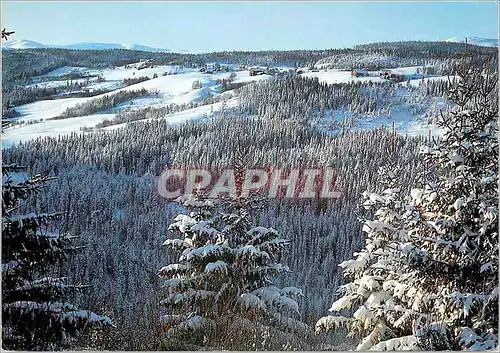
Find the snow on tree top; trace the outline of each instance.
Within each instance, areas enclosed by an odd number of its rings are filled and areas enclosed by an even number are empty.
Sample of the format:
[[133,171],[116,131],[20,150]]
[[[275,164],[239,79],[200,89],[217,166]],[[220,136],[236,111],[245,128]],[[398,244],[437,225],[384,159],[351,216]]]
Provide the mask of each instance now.
[[180,249],[185,248],[192,246],[192,242],[191,239],[187,238],[185,240],[179,239],[167,239],[162,245]]
[[177,273],[181,271],[185,271],[189,269],[190,268],[186,265],[182,264],[169,264],[169,265],[162,267],[159,271],[159,273],[163,276],[167,276],[172,274]]
[[201,247],[193,249],[189,249],[189,250],[186,254],[186,259],[189,261],[193,259],[193,258],[200,257],[200,258],[208,256],[212,254],[219,256],[221,256],[223,253],[228,251],[228,248],[224,246],[218,245],[206,245]]
[[183,202],[183,205],[186,207],[200,208],[205,207],[213,208],[214,207],[214,203],[210,200],[206,199],[204,200],[188,199]]
[[259,297],[252,293],[244,293],[240,295],[239,300],[242,306],[246,309],[255,309],[266,310],[266,306],[265,304]]
[[358,295],[346,295],[333,302],[331,306],[328,310],[331,312],[335,312],[340,311],[344,309],[350,309],[355,301],[358,299]]
[[258,289],[253,292],[254,294],[259,295],[259,297],[267,303],[272,304],[274,300],[278,299],[281,295],[281,293],[280,289],[274,286],[269,286],[267,287],[263,287]]
[[212,222],[210,220],[206,221],[202,221],[198,222],[190,228],[191,231],[198,232],[210,235],[214,235],[219,234],[219,231],[211,226]]
[[186,232],[189,228],[197,223],[193,218],[187,215],[182,214],[178,214],[174,219],[174,223],[173,223],[168,227],[168,231],[169,230],[177,229],[182,232]]
[[380,342],[372,347],[371,346],[370,351],[403,351],[401,350],[410,351],[417,350],[417,338],[411,334],[410,336],[406,336],[395,338]]
[[268,253],[264,251],[262,251],[258,249],[252,245],[245,245],[245,246],[235,249],[234,252],[237,255],[245,255],[249,254],[256,257],[265,257],[263,258],[269,259],[270,258]]
[[220,272],[227,273],[227,270],[228,266],[224,261],[218,260],[215,262],[211,262],[206,265],[204,271],[205,273],[216,272]]
[[203,317],[199,315],[195,315],[187,320],[181,324],[180,328],[182,329],[193,330],[198,330],[202,328],[202,327],[206,325],[211,325],[212,321]]
[[262,234],[266,234],[270,232],[276,232],[273,228],[269,228],[260,226],[256,227],[254,227],[250,229],[247,233],[247,234],[251,235],[257,233]]
[[86,319],[88,322],[93,323],[102,323],[106,325],[112,325],[111,319],[108,317],[99,315],[91,311],[87,310],[79,310],[77,311],[73,311],[67,312],[63,314],[63,318],[68,320],[72,322],[82,319]]

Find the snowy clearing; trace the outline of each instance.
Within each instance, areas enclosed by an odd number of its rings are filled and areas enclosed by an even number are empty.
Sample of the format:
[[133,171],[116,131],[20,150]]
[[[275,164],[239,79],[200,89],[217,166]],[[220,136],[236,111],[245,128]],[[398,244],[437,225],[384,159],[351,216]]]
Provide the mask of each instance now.
[[38,137],[56,137],[59,135],[65,135],[74,132],[80,132],[80,127],[92,127],[106,119],[111,119],[116,114],[95,114],[95,115],[59,120],[52,120],[21,126],[16,126],[6,129],[2,137],[2,143],[5,148],[20,142],[24,142],[35,139]]
[[[92,127],[106,119],[111,120],[117,112],[123,109],[138,109],[150,107],[160,107],[171,104],[188,104],[210,96],[220,94],[220,87],[217,83],[218,80],[230,78],[231,72],[202,73],[197,70],[168,65],[150,67],[138,70],[139,63],[101,70],[94,70],[84,67],[65,66],[33,79],[39,87],[54,87],[66,85],[66,80],[45,81],[49,78],[55,78],[71,74],[91,75],[96,77],[71,80],[79,83],[87,81],[87,89],[104,90],[111,91],[93,97],[75,98],[67,98],[39,101],[14,108],[20,113],[20,117],[13,119],[21,124],[5,129],[3,136],[3,146],[8,146],[21,141],[26,141],[41,136],[54,136],[79,131],[83,127]],[[120,104],[111,109],[89,116],[60,120],[48,120],[61,115],[67,109],[86,102],[123,91],[141,90],[145,89],[158,95],[154,97],[137,98]],[[403,109],[398,115],[392,115],[390,119],[385,116],[365,117],[358,119],[352,129],[372,129],[379,126],[391,126],[394,121],[397,133],[420,134],[427,134],[430,127],[418,117],[414,117],[409,111]],[[318,72],[305,72],[300,76],[314,78],[329,84],[361,81],[384,82],[375,71],[372,77],[353,77],[350,71],[332,70],[322,70]],[[176,124],[191,120],[198,120],[221,108],[222,103],[220,102],[171,114],[165,118],[171,123]],[[270,75],[249,76],[248,70],[235,71],[234,83],[246,83],[271,79]],[[390,71],[407,75],[417,74],[423,67],[399,67]],[[123,80],[148,76],[149,80],[123,87]],[[238,105],[238,100],[234,98],[225,103],[229,107]],[[423,79],[414,79],[409,81],[412,86],[418,86]],[[106,130],[112,130],[126,125],[120,124],[102,128]],[[445,80],[446,76],[424,78],[426,80]],[[200,81],[202,88],[193,89],[194,81]],[[101,82],[95,81],[98,75],[105,79]],[[407,81],[398,83],[405,86]],[[151,78],[156,74],[156,78]]]
[[380,82],[384,81],[379,76],[367,77],[354,77],[351,75],[351,71],[331,70],[323,71],[316,72],[306,72],[300,76],[311,78],[318,78],[320,82],[324,82],[328,84],[344,83],[352,81],[356,81],[365,82],[369,81],[376,82]]
[[[239,103],[238,98],[234,97],[224,102],[220,102],[216,103],[202,106],[167,115],[163,119],[169,124],[174,125],[184,123],[188,121],[196,121],[202,119],[207,118],[214,112],[221,110],[224,104],[225,103],[227,108],[236,107]],[[120,124],[114,125],[103,128],[101,130],[113,130],[125,127],[129,123],[124,123]],[[141,122],[150,121],[153,119],[144,119],[142,120],[137,120]]]
[[[432,76],[434,77],[429,77],[421,79],[414,79],[410,80],[410,85],[416,87],[420,85],[422,81],[426,82],[431,81],[447,81],[448,79],[452,81],[458,78],[458,76]],[[408,84],[406,83],[408,82],[401,82],[397,84],[401,86]]]
[[[317,72],[307,72],[300,75],[306,77],[313,78],[317,77],[322,82],[329,84],[351,82],[387,82],[387,80],[380,78],[381,70],[375,70],[370,72],[371,76],[359,77],[353,77],[350,70],[342,70],[332,69],[324,70],[324,69]],[[423,76],[425,79],[442,79],[446,77],[442,76],[436,76],[424,75],[420,73],[423,67],[421,66],[414,66],[410,67],[404,67],[392,69],[388,69],[387,71],[397,74],[405,75],[409,78],[411,82],[421,80]],[[403,82],[406,83],[407,79]]]

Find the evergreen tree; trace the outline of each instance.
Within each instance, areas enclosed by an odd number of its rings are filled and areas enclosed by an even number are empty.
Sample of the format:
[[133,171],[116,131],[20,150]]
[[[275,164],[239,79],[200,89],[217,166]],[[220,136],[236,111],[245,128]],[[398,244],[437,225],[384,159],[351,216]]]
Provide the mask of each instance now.
[[365,193],[364,206],[374,211],[373,218],[363,219],[363,230],[366,234],[365,247],[356,255],[356,259],[343,262],[340,266],[351,280],[342,287],[343,296],[334,302],[330,310],[338,314],[321,318],[316,325],[318,331],[347,325],[353,333],[362,333],[364,338],[357,348],[363,350],[423,349],[427,350],[462,349],[490,350],[498,346],[498,162],[497,121],[498,111],[497,76],[469,68],[461,72],[459,80],[450,92],[450,98],[456,104],[455,109],[442,116],[439,125],[446,130],[442,140],[431,147],[422,147],[421,152],[425,163],[433,169],[423,186],[412,190],[410,197],[402,198],[397,185],[397,175],[390,170],[381,170],[382,183],[386,188],[382,195]]
[[87,310],[80,310],[66,301],[69,294],[84,288],[86,286],[68,285],[65,277],[53,277],[54,268],[57,263],[67,258],[70,242],[73,237],[55,232],[50,226],[52,222],[60,217],[63,213],[28,213],[24,211],[28,199],[35,196],[41,189],[42,185],[53,178],[47,173],[38,174],[26,180],[17,180],[23,168],[15,164],[3,165],[2,216],[2,348],[12,350],[53,350],[71,347],[84,328],[91,324],[102,326],[112,325],[110,319]]
[[273,283],[273,279],[290,271],[288,267],[280,264],[283,249],[290,243],[271,228],[251,226],[248,212],[255,199],[225,201],[228,212],[216,208],[211,200],[199,198],[186,200],[183,206],[193,211],[178,215],[169,229],[179,235],[165,241],[164,245],[179,253],[178,263],[168,265],[159,270],[159,274],[165,281],[166,296],[161,303],[169,310],[161,319],[168,340],[177,348],[186,346],[174,345],[188,342],[195,345],[187,348],[203,346],[219,349],[255,349],[284,348],[297,345],[302,339],[293,334],[299,332],[303,335],[308,332],[308,326],[297,319],[300,315],[298,304],[295,299],[302,296],[302,291],[295,287],[278,288]]

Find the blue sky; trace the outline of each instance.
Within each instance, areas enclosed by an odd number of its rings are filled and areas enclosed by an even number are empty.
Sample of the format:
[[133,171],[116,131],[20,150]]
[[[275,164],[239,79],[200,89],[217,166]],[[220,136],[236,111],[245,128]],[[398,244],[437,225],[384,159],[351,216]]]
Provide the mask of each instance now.
[[68,44],[78,42],[101,42],[131,44],[140,44],[176,50],[203,51],[283,49],[317,49],[347,47],[357,44],[379,41],[410,40],[437,40],[460,36],[471,36],[491,38],[498,38],[498,4],[492,1],[458,2],[103,2],[36,2],[2,1],[2,26],[16,31],[15,39],[27,39],[47,44]]

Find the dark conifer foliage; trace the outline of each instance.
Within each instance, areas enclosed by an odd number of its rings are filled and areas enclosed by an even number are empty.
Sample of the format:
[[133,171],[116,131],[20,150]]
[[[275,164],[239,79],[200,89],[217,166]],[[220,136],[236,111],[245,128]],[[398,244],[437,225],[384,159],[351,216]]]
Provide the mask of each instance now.
[[2,210],[2,348],[10,350],[54,350],[67,348],[73,346],[82,330],[89,325],[110,326],[111,322],[109,318],[87,310],[81,310],[66,301],[73,292],[82,290],[85,286],[68,284],[67,278],[57,276],[57,266],[62,260],[67,260],[72,249],[70,243],[73,237],[59,232],[51,225],[64,214],[60,213],[45,213],[27,212],[26,201],[37,196],[44,184],[54,178],[47,173],[38,174],[24,180],[19,180],[19,173],[26,169],[15,164],[3,165]]

